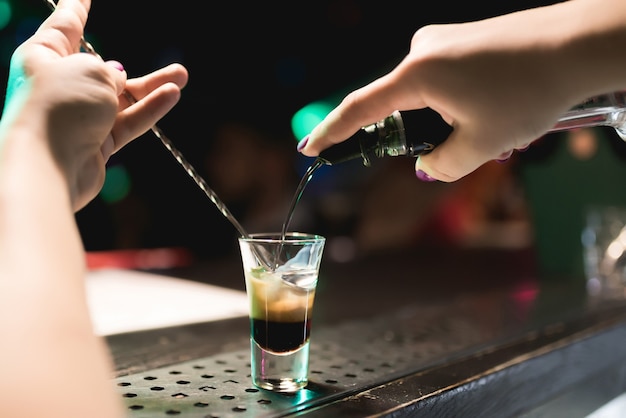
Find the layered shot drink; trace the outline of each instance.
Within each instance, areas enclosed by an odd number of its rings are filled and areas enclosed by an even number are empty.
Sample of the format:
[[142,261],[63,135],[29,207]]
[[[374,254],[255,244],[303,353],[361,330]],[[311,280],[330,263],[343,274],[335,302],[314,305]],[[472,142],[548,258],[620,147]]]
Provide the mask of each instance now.
[[320,263],[325,239],[321,236],[293,233],[289,233],[282,241],[280,234],[264,234],[240,239],[240,243],[247,293],[250,305],[251,355],[252,380],[255,385],[264,389],[281,392],[294,392],[306,386],[308,379],[309,347],[312,313]]

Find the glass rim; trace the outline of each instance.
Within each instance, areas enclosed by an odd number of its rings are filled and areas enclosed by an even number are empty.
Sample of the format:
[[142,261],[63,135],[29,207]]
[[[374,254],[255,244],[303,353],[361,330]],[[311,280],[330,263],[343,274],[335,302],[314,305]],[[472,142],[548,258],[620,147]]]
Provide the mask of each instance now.
[[296,242],[300,243],[313,242],[320,242],[325,241],[326,237],[317,234],[297,232],[287,232],[284,241],[281,239],[282,233],[280,232],[270,232],[268,233],[256,233],[250,234],[246,237],[239,237],[238,240],[242,242],[263,242],[267,243],[280,242]]

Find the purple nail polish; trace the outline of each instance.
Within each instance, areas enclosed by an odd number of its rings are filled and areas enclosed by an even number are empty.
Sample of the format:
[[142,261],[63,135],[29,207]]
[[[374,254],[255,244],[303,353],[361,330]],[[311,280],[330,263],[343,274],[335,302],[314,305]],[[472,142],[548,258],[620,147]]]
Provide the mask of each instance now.
[[499,158],[495,159],[496,162],[500,163],[504,163],[508,161],[512,155],[513,154],[513,150],[511,150],[500,155]]
[[123,66],[120,62],[113,60],[109,60],[108,62],[107,60],[107,64],[115,68],[120,71],[124,71],[124,67]]
[[431,182],[436,181],[436,179],[432,177],[422,170],[421,169],[416,171],[416,176],[419,180],[427,182]]
[[307,145],[309,139],[309,135],[307,135],[301,140],[299,142],[297,146],[297,151],[300,152],[301,152],[303,148]]

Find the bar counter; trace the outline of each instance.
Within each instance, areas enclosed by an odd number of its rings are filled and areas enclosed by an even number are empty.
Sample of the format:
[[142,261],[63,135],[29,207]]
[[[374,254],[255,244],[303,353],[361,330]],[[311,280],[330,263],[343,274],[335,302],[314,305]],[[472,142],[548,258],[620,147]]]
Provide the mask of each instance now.
[[[585,417],[626,390],[626,304],[622,298],[588,297],[584,279],[571,277],[539,277],[531,250],[473,250],[414,248],[373,255],[346,264],[322,260],[311,334],[310,382],[307,388],[293,395],[276,394],[255,388],[250,381],[249,319],[245,317],[107,336],[116,367],[115,383],[128,408],[128,417],[318,417]],[[190,267],[158,272],[244,291],[245,286],[239,257],[215,262],[197,263]]]

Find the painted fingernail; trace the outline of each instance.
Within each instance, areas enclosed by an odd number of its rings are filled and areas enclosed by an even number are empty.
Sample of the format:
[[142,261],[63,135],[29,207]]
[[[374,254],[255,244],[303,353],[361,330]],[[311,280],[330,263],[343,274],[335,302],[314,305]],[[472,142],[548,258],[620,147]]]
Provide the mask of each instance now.
[[496,161],[499,163],[503,163],[507,162],[512,155],[513,154],[513,150],[511,150],[500,155],[495,161]]
[[120,71],[124,71],[124,69],[123,65],[119,62],[114,60],[109,60],[111,61],[107,61],[107,64]]
[[302,151],[307,144],[309,139],[309,135],[308,135],[298,142],[297,147],[297,151],[300,152]]
[[436,179],[432,177],[422,170],[421,169],[416,171],[416,176],[419,180],[427,182],[431,182],[436,181]]

